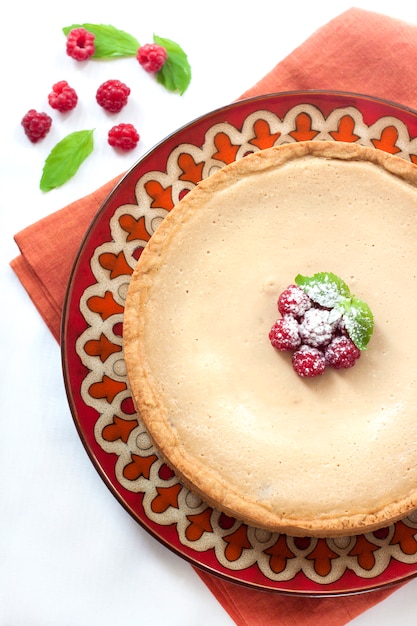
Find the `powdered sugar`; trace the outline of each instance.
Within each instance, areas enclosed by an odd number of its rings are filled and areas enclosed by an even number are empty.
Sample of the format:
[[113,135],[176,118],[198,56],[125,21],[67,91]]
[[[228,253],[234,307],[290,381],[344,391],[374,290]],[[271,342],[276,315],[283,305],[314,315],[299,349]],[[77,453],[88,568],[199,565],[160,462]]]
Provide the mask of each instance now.
[[330,342],[333,336],[335,328],[335,324],[330,323],[329,320],[330,311],[329,310],[312,307],[306,312],[300,325],[299,332],[303,343],[307,344],[314,347],[318,347],[326,345]]
[[336,303],[340,300],[340,295],[338,289],[333,283],[327,282],[321,284],[317,283],[310,286],[306,288],[306,292],[313,301],[318,303],[322,306],[328,308],[334,307]]
[[287,287],[280,295],[278,299],[278,309],[281,315],[289,314],[299,318],[303,316],[307,310],[311,308],[312,304],[310,297],[301,288],[293,284]]

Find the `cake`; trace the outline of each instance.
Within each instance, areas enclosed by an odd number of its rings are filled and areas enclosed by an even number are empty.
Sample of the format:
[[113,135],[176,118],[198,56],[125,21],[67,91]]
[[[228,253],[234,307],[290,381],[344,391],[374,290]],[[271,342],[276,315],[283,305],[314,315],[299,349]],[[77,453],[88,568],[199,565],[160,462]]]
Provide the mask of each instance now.
[[[331,141],[313,141],[287,144],[250,154],[214,173],[191,190],[165,218],[145,248],[132,275],[124,315],[124,353],[131,392],[139,414],[162,458],[173,468],[180,480],[212,507],[255,527],[297,536],[338,536],[369,532],[410,514],[417,506],[417,331],[417,168],[411,162],[370,147]],[[267,337],[277,316],[277,297],[300,274],[308,276],[323,271],[337,274],[371,307],[375,322],[373,336],[354,367],[307,379],[295,375],[289,354],[275,350]]]

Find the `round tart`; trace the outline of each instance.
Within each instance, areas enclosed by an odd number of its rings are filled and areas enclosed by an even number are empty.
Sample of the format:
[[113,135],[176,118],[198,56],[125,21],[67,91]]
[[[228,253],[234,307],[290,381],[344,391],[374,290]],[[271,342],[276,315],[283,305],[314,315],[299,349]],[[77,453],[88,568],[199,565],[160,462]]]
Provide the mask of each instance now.
[[[212,174],[187,194],[165,218],[141,255],[131,280],[124,315],[124,351],[130,386],[137,410],[157,448],[182,482],[213,507],[254,526],[291,535],[330,536],[357,534],[373,530],[409,514],[417,505],[417,243],[417,169],[412,163],[378,150],[342,142],[318,141],[289,144],[254,153]],[[277,297],[299,274],[310,275],[323,271],[334,272],[348,283],[352,293],[369,303],[375,318],[374,336],[353,369],[330,372],[307,381],[293,373],[290,356],[273,349],[267,335],[277,316]]]

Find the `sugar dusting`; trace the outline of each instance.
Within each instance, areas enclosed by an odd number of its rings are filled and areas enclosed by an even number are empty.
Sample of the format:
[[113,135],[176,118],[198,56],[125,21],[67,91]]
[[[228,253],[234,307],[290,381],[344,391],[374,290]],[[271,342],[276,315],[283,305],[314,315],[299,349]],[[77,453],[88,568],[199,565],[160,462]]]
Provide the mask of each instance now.
[[340,291],[337,285],[327,277],[326,275],[322,281],[312,281],[310,284],[302,286],[304,290],[314,302],[316,302],[322,306],[328,308],[332,308],[340,301],[341,297]]

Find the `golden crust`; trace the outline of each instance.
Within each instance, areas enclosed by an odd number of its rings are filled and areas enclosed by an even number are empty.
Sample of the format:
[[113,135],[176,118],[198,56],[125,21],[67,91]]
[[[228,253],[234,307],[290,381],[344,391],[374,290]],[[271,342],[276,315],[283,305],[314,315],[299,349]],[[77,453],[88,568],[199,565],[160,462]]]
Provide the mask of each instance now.
[[262,171],[274,170],[293,160],[308,156],[324,159],[334,159],[369,162],[417,187],[417,168],[410,163],[381,151],[353,144],[326,141],[322,142],[300,142],[260,151],[223,168],[203,181],[184,198],[167,216],[149,242],[142,254],[132,277],[127,298],[124,316],[124,352],[130,386],[136,407],[152,439],[166,461],[176,472],[180,480],[210,505],[251,525],[273,531],[284,532],[292,535],[331,536],[355,534],[372,530],[402,518],[417,506],[417,489],[400,498],[399,502],[385,502],[377,509],[367,512],[337,513],[335,517],[328,513],[321,515],[316,512],[312,518],[293,516],[290,511],[278,513],[264,501],[258,502],[232,486],[220,473],[208,468],[206,462],[189,453],[177,431],[171,422],[168,408],[161,393],[161,384],[149,364],[146,342],[144,338],[147,322],[147,306],[156,276],[164,264],[167,251],[174,245],[185,224],[192,219],[206,200],[242,177],[256,176]]

